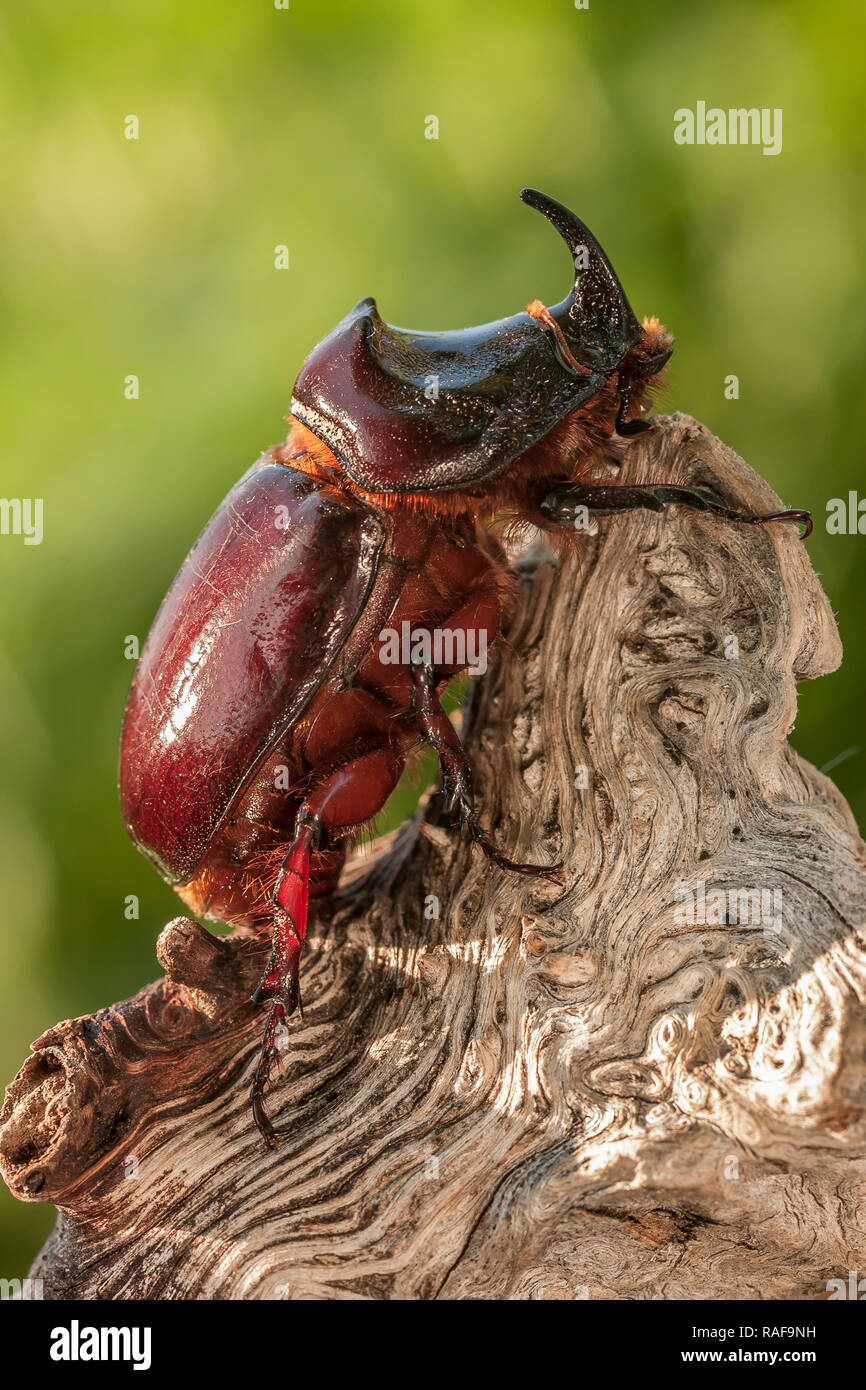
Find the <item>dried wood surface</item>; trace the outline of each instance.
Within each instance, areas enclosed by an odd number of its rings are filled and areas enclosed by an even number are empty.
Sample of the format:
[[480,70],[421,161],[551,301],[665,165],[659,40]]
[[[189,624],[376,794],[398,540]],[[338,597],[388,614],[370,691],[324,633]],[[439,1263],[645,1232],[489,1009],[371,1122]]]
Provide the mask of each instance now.
[[[9,1089],[0,1131],[3,1174],[17,1197],[56,1203],[59,1223],[33,1268],[52,1298],[821,1298],[829,1280],[866,1267],[866,877],[863,847],[847,806],[830,781],[789,747],[798,682],[830,672],[842,656],[833,617],[794,525],[747,528],[681,510],[604,519],[577,562],[534,569],[505,648],[476,690],[466,721],[482,816],[509,855],[567,862],[567,887],[506,875],[436,822],[437,798],[414,823],[356,858],[339,898],[319,914],[302,968],[305,1021],[293,1020],[270,1110],[291,1137],[268,1153],[251,1124],[246,1096],[264,1016],[247,1001],[267,948],[250,938],[219,939],[184,917],[165,927],[156,950],[166,976],[130,1000],[46,1031]],[[622,479],[704,483],[741,508],[766,511],[779,504],[767,484],[696,421],[673,415],[628,450]],[[718,889],[767,894],[765,921],[720,920]],[[706,921],[684,921],[688,890]]]

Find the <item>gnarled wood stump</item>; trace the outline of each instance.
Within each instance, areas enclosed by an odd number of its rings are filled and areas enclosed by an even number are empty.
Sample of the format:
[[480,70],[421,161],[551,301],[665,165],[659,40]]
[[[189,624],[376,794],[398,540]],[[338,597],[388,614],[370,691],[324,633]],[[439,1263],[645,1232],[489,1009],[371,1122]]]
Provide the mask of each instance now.
[[[356,859],[347,883],[314,925],[302,973],[306,1018],[293,1021],[270,1109],[291,1137],[268,1153],[250,1122],[247,1093],[264,1017],[247,1001],[267,949],[253,938],[219,939],[182,917],[165,927],[156,950],[166,977],[132,999],[45,1032],[10,1088],[2,1117],[2,1171],[18,1197],[57,1204],[59,1224],[33,1267],[51,1298],[818,1298],[831,1280],[866,1268],[866,872],[856,826],[835,787],[787,745],[796,710],[795,683],[833,670],[841,656],[834,620],[793,524],[748,528],[677,509],[604,519],[578,561],[529,573],[510,642],[475,691],[466,724],[483,817],[511,856],[566,860],[567,887],[504,874],[436,822],[436,797],[414,823]],[[772,511],[778,500],[754,472],[692,419],[674,415],[629,448],[622,478],[705,483],[741,509]]]

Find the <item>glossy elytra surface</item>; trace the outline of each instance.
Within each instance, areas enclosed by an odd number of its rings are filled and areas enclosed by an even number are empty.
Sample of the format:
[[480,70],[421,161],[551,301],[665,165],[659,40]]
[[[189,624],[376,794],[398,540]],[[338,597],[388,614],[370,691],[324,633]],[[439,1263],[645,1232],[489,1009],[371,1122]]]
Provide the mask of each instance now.
[[127,830],[171,882],[183,882],[193,874],[225,813],[268,748],[300,714],[321,683],[359,613],[371,584],[384,531],[377,519],[351,498],[337,499],[291,469],[269,461],[254,465],[220,506],[188,556],[162,604],[141,655],[127,707],[122,735],[120,795]]

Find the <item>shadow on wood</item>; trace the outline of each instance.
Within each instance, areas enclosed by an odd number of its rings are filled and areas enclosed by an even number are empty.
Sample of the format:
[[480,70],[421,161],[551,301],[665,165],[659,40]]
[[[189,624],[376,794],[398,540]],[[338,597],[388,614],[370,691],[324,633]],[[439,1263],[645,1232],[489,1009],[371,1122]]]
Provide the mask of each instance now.
[[[567,888],[505,874],[435,822],[436,808],[356,859],[338,898],[318,915],[302,969],[306,1019],[293,1021],[270,1111],[291,1138],[268,1153],[251,1124],[247,1096],[264,1015],[247,1001],[267,951],[253,938],[219,939],[183,917],[165,927],[156,950],[166,978],[95,1016],[58,1024],[42,1036],[7,1093],[0,1140],[4,1176],[17,1197],[56,1203],[59,1223],[33,1268],[51,1298],[822,1298],[829,1280],[866,1267],[866,879],[862,841],[838,791],[786,743],[796,715],[796,683],[834,670],[842,655],[834,621],[795,526],[744,527],[680,509],[604,519],[576,562],[529,572],[510,640],[473,696],[466,726],[483,818],[511,856],[567,861]],[[622,478],[705,484],[737,508],[766,511],[778,504],[769,486],[699,424],[680,415],[662,419],[628,451]]]

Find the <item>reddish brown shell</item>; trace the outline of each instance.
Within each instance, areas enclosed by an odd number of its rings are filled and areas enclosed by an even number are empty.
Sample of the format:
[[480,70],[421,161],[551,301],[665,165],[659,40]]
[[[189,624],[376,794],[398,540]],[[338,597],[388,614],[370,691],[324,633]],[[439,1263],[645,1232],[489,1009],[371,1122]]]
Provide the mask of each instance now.
[[270,748],[298,718],[326,676],[362,610],[375,576],[385,533],[382,521],[351,498],[336,499],[294,469],[265,460],[252,467],[220,506],[186,559],[159,611],[140,658],[125,714],[121,743],[120,796],[127,832],[171,883],[186,882],[193,875],[228,810]]

